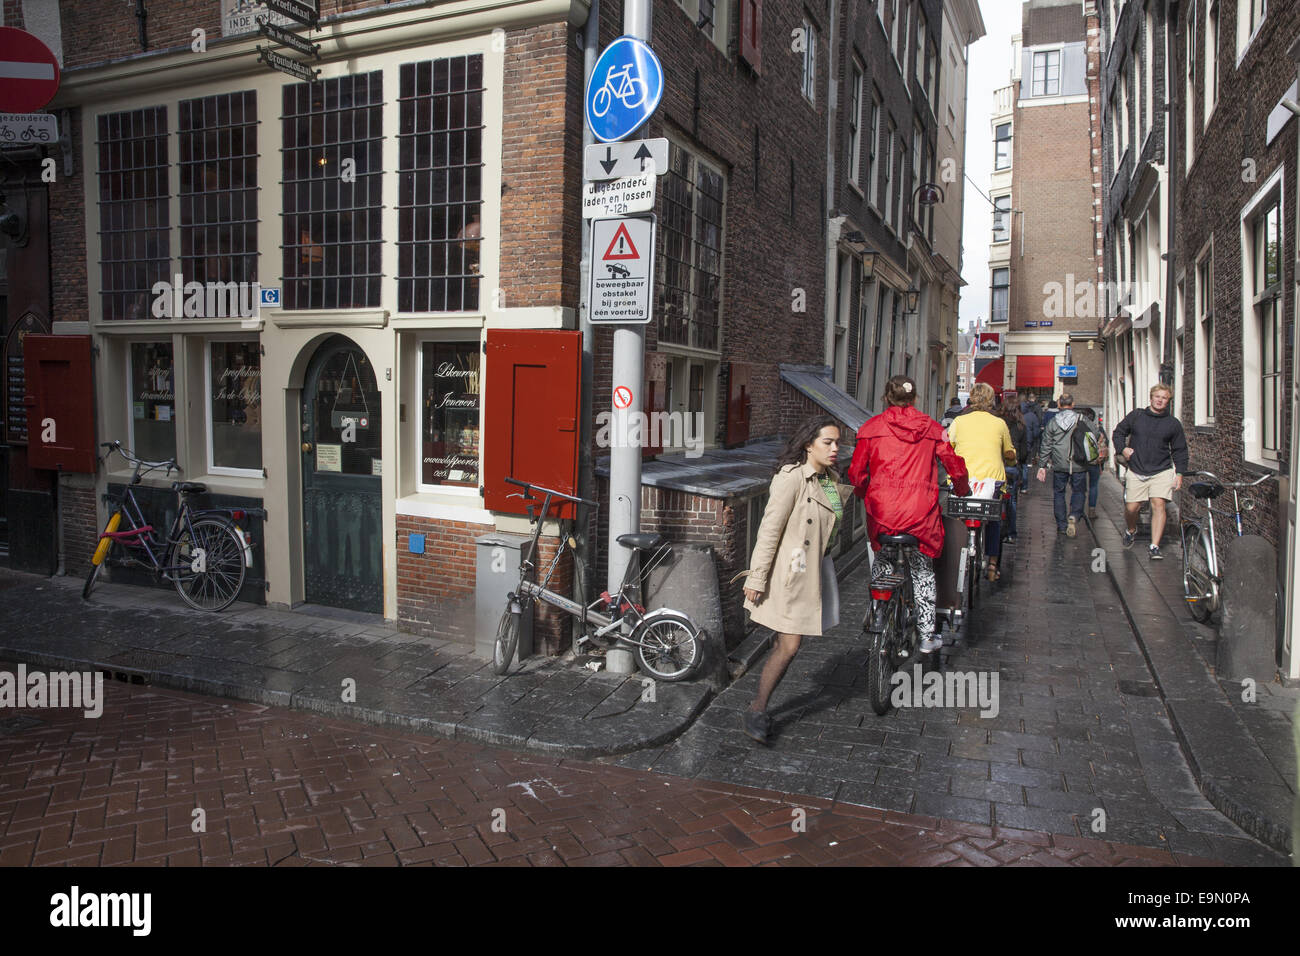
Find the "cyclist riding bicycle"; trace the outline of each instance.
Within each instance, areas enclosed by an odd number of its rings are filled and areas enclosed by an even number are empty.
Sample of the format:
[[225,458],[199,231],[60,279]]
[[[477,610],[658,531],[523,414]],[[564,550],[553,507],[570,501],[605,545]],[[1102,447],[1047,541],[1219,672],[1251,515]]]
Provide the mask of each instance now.
[[872,566],[872,580],[897,572],[890,561],[880,557],[880,535],[908,534],[917,538],[918,546],[905,552],[912,572],[918,627],[922,636],[921,651],[928,653],[942,647],[942,639],[935,634],[936,581],[932,561],[943,551],[944,531],[939,507],[938,461],[943,463],[958,495],[970,495],[965,464],[947,441],[941,424],[913,407],[918,393],[913,379],[902,375],[889,378],[884,391],[885,412],[871,418],[857,431],[857,443],[847,476],[866,506],[868,531],[876,558]]
[[[956,419],[949,428],[948,435],[956,454],[960,455],[966,464],[971,480],[979,482],[1006,482],[1005,466],[1016,461],[1016,453],[1006,421],[994,413],[995,392],[991,385],[980,382],[973,387],[970,396],[971,412]],[[989,581],[997,581],[1000,576],[999,566],[1001,521],[987,521],[985,525],[985,555],[988,561],[987,577]]]

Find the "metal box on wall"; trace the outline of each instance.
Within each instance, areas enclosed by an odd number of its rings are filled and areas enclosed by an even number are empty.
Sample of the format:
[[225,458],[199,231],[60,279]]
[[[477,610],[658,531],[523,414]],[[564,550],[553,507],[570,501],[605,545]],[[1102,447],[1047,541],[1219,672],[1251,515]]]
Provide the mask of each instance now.
[[[507,603],[507,595],[518,587],[521,550],[531,544],[531,537],[496,532],[476,537],[475,616],[475,655],[491,660],[498,626]],[[522,621],[517,655],[521,660],[533,653],[533,640],[532,613],[531,608]]]

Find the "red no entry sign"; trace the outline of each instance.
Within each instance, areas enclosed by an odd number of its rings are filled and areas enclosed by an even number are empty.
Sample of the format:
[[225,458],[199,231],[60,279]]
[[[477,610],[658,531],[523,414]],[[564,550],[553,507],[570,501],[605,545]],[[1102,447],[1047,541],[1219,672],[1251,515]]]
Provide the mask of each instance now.
[[42,108],[52,100],[59,86],[60,72],[57,60],[51,50],[37,37],[25,31],[10,27],[0,27],[0,112],[29,113]]

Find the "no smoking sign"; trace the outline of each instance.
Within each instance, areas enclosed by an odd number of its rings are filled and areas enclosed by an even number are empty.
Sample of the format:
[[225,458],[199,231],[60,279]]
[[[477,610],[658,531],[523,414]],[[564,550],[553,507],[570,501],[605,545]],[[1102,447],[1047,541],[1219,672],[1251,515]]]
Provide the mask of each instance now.
[[633,398],[633,392],[626,386],[619,386],[614,389],[613,400],[614,406],[619,409],[625,409],[631,406]]

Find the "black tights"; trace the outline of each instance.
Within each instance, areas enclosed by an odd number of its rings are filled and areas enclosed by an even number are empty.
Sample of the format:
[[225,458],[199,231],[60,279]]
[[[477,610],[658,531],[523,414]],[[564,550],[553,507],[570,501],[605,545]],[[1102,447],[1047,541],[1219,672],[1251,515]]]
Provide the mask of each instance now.
[[760,677],[758,694],[751,705],[751,710],[757,712],[765,711],[770,697],[799,649],[802,636],[793,634],[777,634],[776,638]]

